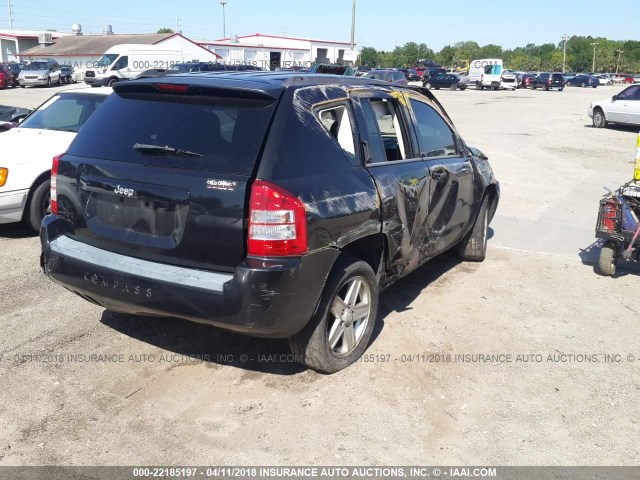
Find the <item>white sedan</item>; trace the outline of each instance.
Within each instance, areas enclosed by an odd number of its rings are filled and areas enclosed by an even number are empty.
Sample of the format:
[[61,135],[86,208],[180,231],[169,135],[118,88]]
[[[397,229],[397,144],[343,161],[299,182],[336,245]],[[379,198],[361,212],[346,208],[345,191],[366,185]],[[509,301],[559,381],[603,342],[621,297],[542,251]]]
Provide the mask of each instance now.
[[30,114],[16,127],[0,135],[0,150],[4,153],[0,159],[0,224],[24,221],[29,226],[38,232],[43,217],[50,211],[50,173],[53,157],[65,152],[86,120],[93,114],[112,90],[108,89],[82,88],[59,92]]
[[640,125],[640,85],[632,85],[610,99],[594,102],[589,107],[588,114],[592,119],[594,127],[599,128],[605,127],[610,123],[614,123],[632,125]]

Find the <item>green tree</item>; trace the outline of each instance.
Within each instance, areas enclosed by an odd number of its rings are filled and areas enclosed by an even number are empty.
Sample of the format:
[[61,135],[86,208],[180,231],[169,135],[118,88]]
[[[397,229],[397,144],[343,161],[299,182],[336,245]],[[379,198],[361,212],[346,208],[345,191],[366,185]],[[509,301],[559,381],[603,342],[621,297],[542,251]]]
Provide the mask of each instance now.
[[157,33],[160,34],[170,33],[174,33],[173,29],[165,27],[158,29]]
[[373,67],[378,66],[380,62],[379,61],[379,52],[375,48],[369,47],[363,47],[360,53],[360,57],[359,64],[362,65],[367,65]]

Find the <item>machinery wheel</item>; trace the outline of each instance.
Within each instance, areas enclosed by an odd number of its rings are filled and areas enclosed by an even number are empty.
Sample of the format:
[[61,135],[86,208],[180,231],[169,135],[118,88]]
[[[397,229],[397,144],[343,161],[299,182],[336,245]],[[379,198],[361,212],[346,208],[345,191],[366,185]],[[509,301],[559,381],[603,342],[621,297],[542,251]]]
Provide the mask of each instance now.
[[598,265],[597,269],[599,274],[605,276],[611,276],[615,274],[616,268],[616,263],[618,250],[615,244],[611,242],[607,242],[602,246],[599,258]]

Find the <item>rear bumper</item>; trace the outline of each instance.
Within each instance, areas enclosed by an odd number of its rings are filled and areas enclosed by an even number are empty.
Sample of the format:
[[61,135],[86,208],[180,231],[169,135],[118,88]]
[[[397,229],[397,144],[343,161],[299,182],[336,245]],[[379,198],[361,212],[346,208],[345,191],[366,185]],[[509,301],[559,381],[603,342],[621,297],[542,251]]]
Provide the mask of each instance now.
[[101,77],[86,77],[85,75],[84,82],[89,85],[100,86],[105,86],[109,83],[109,78]]
[[22,190],[0,193],[0,224],[20,222],[23,218],[23,214],[29,190]]
[[44,219],[40,234],[42,245],[41,265],[45,274],[55,282],[86,299],[111,310],[125,313],[182,318],[254,336],[286,338],[300,331],[313,315],[328,274],[339,252],[334,249],[326,249],[298,258],[275,260],[245,259],[233,273],[213,272],[169,265],[132,258],[75,241],[64,235],[62,222],[53,215]]

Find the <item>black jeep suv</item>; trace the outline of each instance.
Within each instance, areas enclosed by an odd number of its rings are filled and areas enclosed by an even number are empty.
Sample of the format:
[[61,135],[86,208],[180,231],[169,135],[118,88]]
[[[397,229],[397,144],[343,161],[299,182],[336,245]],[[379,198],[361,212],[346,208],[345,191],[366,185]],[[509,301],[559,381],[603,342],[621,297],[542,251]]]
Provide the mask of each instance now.
[[530,85],[530,89],[542,88],[547,91],[554,88],[558,89],[558,91],[562,91],[565,86],[565,82],[564,78],[562,74],[556,73],[542,73],[533,79]]
[[431,92],[363,78],[258,72],[181,75],[117,83],[113,93],[86,123],[65,154],[53,159],[51,201],[53,214],[46,217],[41,227],[42,269],[53,280],[86,299],[116,312],[178,317],[256,336],[289,338],[292,351],[302,363],[320,372],[335,372],[355,361],[366,349],[375,325],[379,291],[443,251],[454,248],[464,260],[482,261],[485,257],[488,225],[496,210],[500,189],[485,155],[466,145]]

